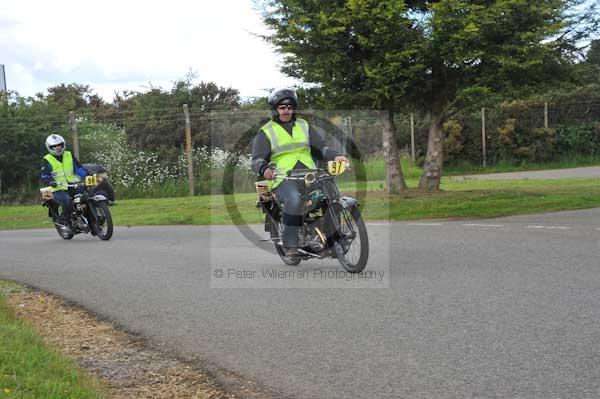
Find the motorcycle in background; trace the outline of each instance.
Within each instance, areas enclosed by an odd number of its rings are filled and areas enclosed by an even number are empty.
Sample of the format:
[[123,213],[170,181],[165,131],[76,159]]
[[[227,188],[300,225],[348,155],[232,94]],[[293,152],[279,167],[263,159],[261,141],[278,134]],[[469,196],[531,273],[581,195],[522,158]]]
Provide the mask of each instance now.
[[[95,175],[85,177],[85,182],[64,184],[64,186],[69,189],[69,194],[72,201],[72,211],[70,215],[63,215],[63,210],[57,202],[53,200],[52,191],[52,187],[44,187],[40,189],[42,200],[42,206],[47,207],[49,216],[52,220],[58,233],[63,239],[68,240],[72,239],[74,235],[82,233],[95,235],[102,240],[108,240],[112,237],[113,231],[113,223],[106,192],[97,189],[102,180]],[[69,218],[72,229],[67,229],[65,225],[66,218]]]

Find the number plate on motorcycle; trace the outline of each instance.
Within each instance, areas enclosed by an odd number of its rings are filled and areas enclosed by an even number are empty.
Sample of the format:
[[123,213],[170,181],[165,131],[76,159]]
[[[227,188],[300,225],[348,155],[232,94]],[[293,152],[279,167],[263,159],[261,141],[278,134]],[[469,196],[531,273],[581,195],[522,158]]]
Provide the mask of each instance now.
[[329,161],[328,164],[328,170],[329,174],[334,175],[339,175],[345,172],[346,168],[346,162],[342,161]]
[[85,185],[88,186],[96,186],[97,184],[97,178],[94,174],[93,176],[86,176],[85,179]]

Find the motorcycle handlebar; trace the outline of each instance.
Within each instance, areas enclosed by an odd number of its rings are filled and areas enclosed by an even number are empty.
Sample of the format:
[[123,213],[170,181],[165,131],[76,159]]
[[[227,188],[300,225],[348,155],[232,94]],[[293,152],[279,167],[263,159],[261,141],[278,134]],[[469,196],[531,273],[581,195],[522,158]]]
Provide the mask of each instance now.
[[73,183],[59,184],[58,183],[56,187],[62,187],[73,188],[77,188],[86,185],[82,182],[78,182],[80,183]]
[[328,170],[324,169],[320,169],[296,169],[289,171],[284,175],[280,175],[275,172],[272,179],[276,180],[278,179],[285,180],[285,179],[292,180],[304,180],[307,174],[314,173],[316,178],[333,178],[333,175],[329,174]]

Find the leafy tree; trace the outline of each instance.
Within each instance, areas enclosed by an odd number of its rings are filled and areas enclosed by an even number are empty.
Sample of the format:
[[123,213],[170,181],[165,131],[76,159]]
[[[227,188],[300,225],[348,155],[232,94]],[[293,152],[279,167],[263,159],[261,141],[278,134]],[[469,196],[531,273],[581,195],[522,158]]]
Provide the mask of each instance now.
[[586,58],[586,63],[594,65],[600,67],[600,40],[593,40],[587,53]]
[[47,89],[49,95],[45,96],[38,95],[38,98],[45,100],[49,105],[53,105],[67,115],[70,111],[74,111],[78,116],[89,115],[95,118],[104,118],[109,112],[111,105],[107,104],[101,97],[94,93],[88,85],[84,85],[73,83],[66,85],[64,83]]
[[[392,115],[395,110],[417,107],[429,113],[428,149],[420,187],[429,190],[439,190],[443,160],[443,125],[461,106],[493,96],[518,97],[546,89],[559,80],[572,79],[573,61],[579,52],[578,41],[595,26],[597,17],[593,12],[594,3],[585,9],[586,0],[548,0],[537,2],[518,0],[468,0],[412,1],[343,0],[323,2],[315,0],[270,0],[262,2],[264,21],[274,32],[265,38],[275,45],[285,56],[284,72],[318,86],[330,100],[341,106],[371,106],[389,110],[387,145],[393,145],[395,132]],[[388,179],[389,189],[402,189],[400,166],[399,180]],[[391,152],[390,165],[397,165],[395,154]]]
[[[311,83],[317,83],[322,95],[314,98],[326,108],[337,107],[343,108],[372,107],[392,111],[400,105],[399,99],[406,95],[406,81],[414,77],[420,54],[419,47],[425,43],[420,39],[422,33],[406,15],[407,8],[403,2],[363,1],[331,1],[327,2],[295,0],[266,2],[264,9],[264,22],[276,32],[266,38],[285,54],[285,66],[281,69],[289,75]],[[389,151],[388,162],[388,191],[404,190],[405,184],[400,165],[396,146],[390,144],[395,141],[396,130],[391,113],[386,118],[386,147]],[[314,93],[315,89],[308,91]]]
[[9,92],[9,103],[0,103],[0,157],[0,179],[2,187],[0,194],[8,192],[13,195],[16,187],[35,187],[39,177],[41,159],[46,152],[44,145],[45,138],[50,134],[57,133],[65,135],[68,130],[66,115],[54,104],[49,104],[43,96],[24,98],[20,96],[15,92]]
[[86,108],[91,102],[103,102],[97,95],[93,94],[88,85],[81,85],[74,83],[68,85],[62,84],[47,89],[48,93],[46,100],[57,105],[61,108],[67,110],[77,110]]

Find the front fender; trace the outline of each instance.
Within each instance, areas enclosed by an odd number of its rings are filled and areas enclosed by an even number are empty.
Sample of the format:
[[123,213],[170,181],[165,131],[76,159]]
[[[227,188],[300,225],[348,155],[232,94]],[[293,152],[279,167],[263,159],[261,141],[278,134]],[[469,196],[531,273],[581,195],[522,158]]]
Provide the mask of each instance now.
[[342,196],[336,201],[334,201],[340,204],[341,204],[344,209],[350,209],[348,208],[358,207],[358,203],[357,199],[354,198],[349,196]]
[[107,198],[103,195],[99,194],[95,194],[91,199],[96,202],[105,201],[107,201]]

